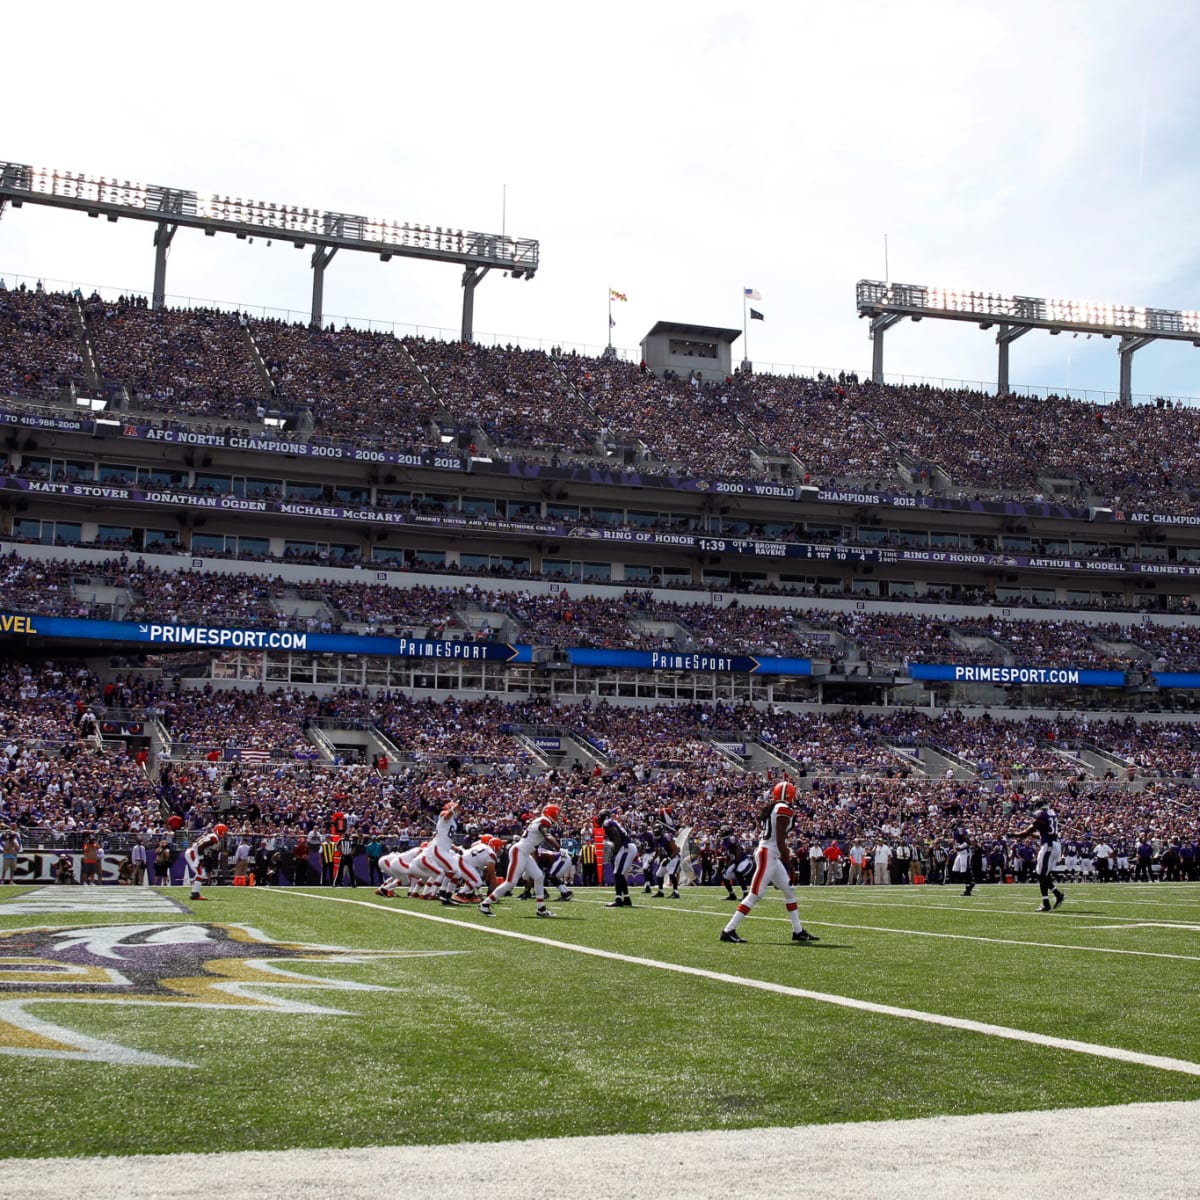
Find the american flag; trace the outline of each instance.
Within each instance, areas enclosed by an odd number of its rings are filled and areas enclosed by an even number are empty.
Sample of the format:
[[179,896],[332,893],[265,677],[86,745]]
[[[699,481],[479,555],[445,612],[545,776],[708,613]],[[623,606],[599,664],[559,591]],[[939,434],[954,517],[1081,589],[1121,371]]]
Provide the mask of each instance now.
[[242,761],[254,763],[260,763],[270,761],[270,751],[257,749],[241,749],[237,751],[238,758]]

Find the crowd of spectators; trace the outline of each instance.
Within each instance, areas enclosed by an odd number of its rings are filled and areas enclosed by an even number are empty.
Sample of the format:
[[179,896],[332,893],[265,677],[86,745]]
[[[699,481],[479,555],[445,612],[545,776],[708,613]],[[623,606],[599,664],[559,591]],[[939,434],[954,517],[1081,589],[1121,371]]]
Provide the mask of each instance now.
[[[343,812],[359,841],[374,836],[399,845],[428,835],[433,815],[450,795],[460,800],[468,828],[510,833],[550,798],[563,804],[567,828],[585,831],[599,807],[617,807],[639,828],[664,806],[701,841],[728,824],[750,836],[769,775],[742,769],[717,747],[732,738],[755,738],[788,754],[787,766],[800,786],[798,835],[802,843],[908,843],[921,853],[945,841],[952,826],[966,824],[980,843],[1008,840],[1030,805],[1048,800],[1061,810],[1065,838],[1152,842],[1159,850],[1200,834],[1200,738],[1194,725],[1102,721],[1076,716],[1011,722],[953,712],[783,712],[751,707],[687,705],[640,709],[483,701],[417,701],[403,695],[341,692],[319,698],[293,689],[223,693],[119,675],[103,683],[78,663],[13,664],[0,673],[0,826],[15,826],[52,845],[75,846],[86,830],[116,842],[136,835],[182,843],[217,818],[273,853],[327,838],[333,813]],[[373,721],[404,747],[399,763],[337,765],[292,757],[256,764],[210,756],[166,758],[151,773],[144,755],[98,745],[88,714],[106,729],[114,705],[138,705],[179,732],[238,746],[255,740],[294,745],[308,719]],[[562,731],[589,742],[598,751],[593,767],[543,770],[513,734],[530,729]],[[898,749],[923,745],[953,748],[973,763],[978,774],[940,778],[925,774]],[[1129,775],[1050,768],[1084,745],[1132,760]],[[178,836],[168,827],[168,816],[180,818]]]
[[103,384],[110,393],[125,390],[135,411],[153,411],[196,417],[240,420],[250,418],[270,404],[269,390],[256,361],[246,328],[246,319],[237,314],[211,309],[153,309],[136,300],[125,298],[110,303],[94,295],[83,303],[88,335]]
[[492,446],[511,450],[537,447],[541,453],[560,452],[567,455],[595,453],[598,429],[549,356],[542,352],[471,344],[442,342],[418,337],[406,337],[404,343],[435,396],[451,416],[457,429],[480,430]]
[[561,369],[595,413],[603,431],[603,439],[610,447],[636,450],[637,464],[642,470],[731,478],[763,478],[770,475],[764,464],[767,451],[740,419],[736,393],[729,383],[676,378],[673,374],[660,378],[643,367],[618,360],[561,356],[558,360]]
[[385,584],[328,582],[305,587],[305,594],[313,598],[320,596],[341,617],[343,626],[365,633],[388,633],[413,635],[461,640],[466,628],[460,612],[468,606],[479,603],[480,589],[471,587],[453,588],[419,585],[401,589]]
[[6,607],[39,615],[87,616],[91,604],[82,597],[101,584],[129,594],[121,614],[125,619],[385,633],[455,640],[495,638],[515,628],[514,640],[552,648],[589,647],[689,651],[709,649],[744,654],[830,658],[838,671],[862,662],[899,669],[906,663],[992,664],[1014,666],[1068,666],[1089,669],[1187,671],[1200,670],[1200,638],[1190,626],[1144,621],[1138,625],[988,616],[931,619],[920,614],[830,610],[781,605],[708,604],[656,600],[636,589],[607,598],[565,588],[546,594],[485,588],[478,583],[449,586],[412,585],[404,575],[394,584],[317,580],[295,587],[280,577],[195,570],[169,571],[123,554],[94,565],[27,559],[14,553],[0,559]]
[[337,332],[274,320],[252,320],[249,327],[271,379],[275,404],[283,411],[306,409],[311,413],[315,428],[327,437],[396,450],[413,451],[429,445],[439,413],[403,344],[389,333],[363,331],[347,327]]
[[[775,478],[987,497],[1044,499],[1049,486],[1077,502],[1187,512],[1200,482],[1200,440],[1195,412],[1176,402],[1128,406],[1091,404],[1063,397],[999,396],[957,388],[874,384],[849,374],[811,378],[739,372],[722,381],[657,377],[643,367],[613,359],[445,342],[344,328],[321,330],[209,309],[150,309],[141,298],[111,300],[32,290],[0,291],[0,388],[14,395],[35,396],[85,378],[92,359],[108,392],[126,391],[136,410],[217,422],[254,419],[262,409],[311,410],[314,437],[408,449],[428,445],[440,425],[485,439],[514,457],[585,456],[632,449],[637,466],[723,478]],[[79,329],[77,303],[81,303],[86,330]]]
[[0,594],[5,608],[11,611],[33,613],[49,616],[84,617],[89,615],[90,607],[75,590],[75,576],[81,573],[79,566],[67,560],[47,562],[10,555],[0,559]]
[[66,386],[86,382],[78,313],[73,296],[62,294],[48,294],[39,288],[31,291],[22,285],[15,289],[0,288],[0,392],[30,399],[43,399]]
[[134,563],[117,576],[132,594],[134,601],[126,616],[130,620],[234,625],[260,625],[273,628],[296,628],[297,618],[283,611],[278,603],[285,590],[284,582],[246,574],[223,574],[193,570],[173,572]]

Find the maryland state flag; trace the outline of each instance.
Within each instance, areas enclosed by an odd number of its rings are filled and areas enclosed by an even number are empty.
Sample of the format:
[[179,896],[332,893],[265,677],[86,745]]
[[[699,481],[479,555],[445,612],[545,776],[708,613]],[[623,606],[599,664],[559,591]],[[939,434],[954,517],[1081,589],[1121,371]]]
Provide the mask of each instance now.
[[610,299],[625,302],[627,301],[627,297],[625,294],[610,288]]

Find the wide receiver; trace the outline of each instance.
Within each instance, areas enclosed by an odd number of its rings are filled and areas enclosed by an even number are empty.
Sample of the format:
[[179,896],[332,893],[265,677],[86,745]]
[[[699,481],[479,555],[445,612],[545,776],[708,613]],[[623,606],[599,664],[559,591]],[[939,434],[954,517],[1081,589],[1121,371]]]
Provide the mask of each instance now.
[[204,860],[205,853],[211,848],[217,846],[228,831],[225,824],[217,823],[209,833],[204,834],[185,850],[184,855],[185,864],[192,877],[191,890],[189,896],[189,900],[206,900],[201,893],[201,884],[207,881],[208,875]]
[[761,835],[755,855],[755,871],[749,892],[743,897],[720,936],[721,942],[742,943],[746,941],[735,932],[770,884],[774,883],[783,894],[792,927],[792,941],[806,943],[820,940],[804,929],[799,917],[796,896],[791,880],[793,865],[787,838],[793,826],[796,788],[791,782],[784,780],[775,784],[760,814],[762,822]]

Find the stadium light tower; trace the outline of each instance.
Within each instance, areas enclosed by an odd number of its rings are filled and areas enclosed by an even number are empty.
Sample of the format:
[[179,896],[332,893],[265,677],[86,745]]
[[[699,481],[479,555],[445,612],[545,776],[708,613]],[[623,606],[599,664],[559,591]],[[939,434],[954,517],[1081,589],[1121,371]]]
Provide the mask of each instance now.
[[859,317],[869,317],[871,334],[874,339],[872,381],[883,383],[883,348],[885,331],[908,316],[917,321],[927,318],[975,322],[985,331],[997,326],[998,363],[997,390],[1001,395],[1009,391],[1009,348],[1013,341],[1034,329],[1043,329],[1055,335],[1065,331],[1095,333],[1107,339],[1118,337],[1120,401],[1130,403],[1132,399],[1132,354],[1155,340],[1186,341],[1200,348],[1200,312],[1172,310],[958,290],[922,285],[859,280],[856,290]]
[[0,161],[0,214],[9,202],[14,209],[29,203],[86,212],[89,216],[114,222],[123,217],[155,223],[155,264],[152,305],[160,309],[165,300],[167,254],[179,227],[200,229],[208,236],[229,232],[241,240],[258,236],[290,243],[301,251],[312,245],[313,282],[311,320],[314,327],[322,325],[324,272],[334,255],[342,249],[376,253],[383,262],[399,257],[454,263],[464,266],[462,340],[472,340],[474,289],[491,269],[500,269],[515,279],[533,279],[539,265],[539,244],[536,240],[389,220],[139,183]]

